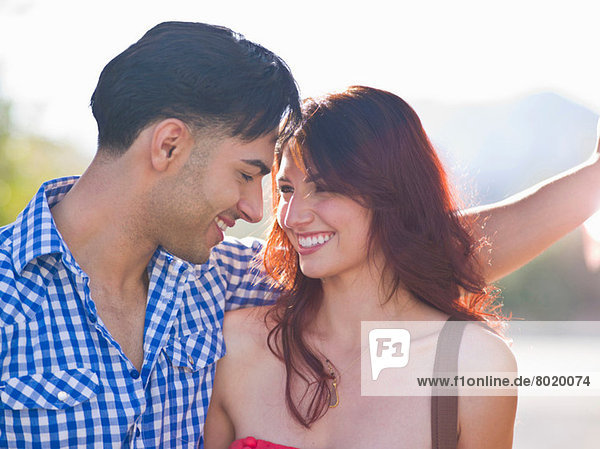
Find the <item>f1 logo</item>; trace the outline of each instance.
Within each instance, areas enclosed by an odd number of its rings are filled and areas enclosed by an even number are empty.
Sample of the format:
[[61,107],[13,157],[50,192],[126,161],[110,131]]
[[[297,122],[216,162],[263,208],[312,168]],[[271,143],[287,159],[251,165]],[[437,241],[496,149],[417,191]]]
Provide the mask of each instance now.
[[405,329],[396,329],[380,328],[378,329],[372,329],[369,333],[369,344],[371,364],[371,376],[373,381],[377,380],[382,370],[386,368],[401,368],[406,366],[409,360],[410,342],[410,333]]

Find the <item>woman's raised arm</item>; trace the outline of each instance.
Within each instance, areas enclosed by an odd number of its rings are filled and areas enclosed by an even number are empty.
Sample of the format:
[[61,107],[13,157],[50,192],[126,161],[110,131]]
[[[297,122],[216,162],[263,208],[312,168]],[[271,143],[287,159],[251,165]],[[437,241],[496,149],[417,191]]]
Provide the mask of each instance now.
[[[476,231],[489,240],[490,246],[482,250],[479,256],[484,270],[484,277],[488,282],[492,282],[516,270],[534,258],[559,239],[580,225],[600,207],[600,139],[598,139],[594,153],[586,162],[572,169],[540,183],[503,201],[466,210],[464,215],[476,215],[482,227]],[[600,138],[600,120],[597,134]]]

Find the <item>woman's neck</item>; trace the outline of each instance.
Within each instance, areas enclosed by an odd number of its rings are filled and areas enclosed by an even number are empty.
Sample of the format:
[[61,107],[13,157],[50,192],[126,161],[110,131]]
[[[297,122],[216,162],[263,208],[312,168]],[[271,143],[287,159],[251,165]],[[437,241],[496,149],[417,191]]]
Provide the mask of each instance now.
[[350,350],[361,345],[361,321],[435,321],[448,319],[444,313],[417,299],[401,286],[392,292],[391,284],[384,282],[383,270],[376,269],[383,264],[371,264],[368,269],[364,269],[359,272],[322,280],[323,298],[310,333],[321,342],[326,341],[340,348],[346,348]]
[[382,282],[382,273],[371,266],[371,270],[362,270],[359,274],[355,273],[322,280],[323,297],[322,302],[314,322],[313,332],[318,339],[334,340],[341,345],[351,347],[360,342],[360,335],[361,321],[395,321],[403,319],[403,315],[418,302],[406,291],[400,288],[388,299],[389,287]]

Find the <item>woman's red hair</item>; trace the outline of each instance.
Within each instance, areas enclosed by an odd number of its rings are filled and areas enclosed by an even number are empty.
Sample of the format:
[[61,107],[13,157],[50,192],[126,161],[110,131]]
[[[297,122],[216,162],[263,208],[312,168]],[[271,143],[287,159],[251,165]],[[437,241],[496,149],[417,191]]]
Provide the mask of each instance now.
[[[387,286],[390,299],[399,288],[405,290],[419,300],[457,319],[483,321],[500,318],[498,306],[494,304],[496,289],[488,289],[475,256],[483,242],[475,240],[472,231],[475,225],[459,213],[459,206],[451,192],[445,171],[414,110],[399,97],[389,92],[367,87],[353,86],[344,92],[304,101],[302,122],[290,140],[276,152],[273,174],[273,207],[276,212],[278,205],[275,177],[281,163],[283,148],[287,149],[297,164],[304,170],[318,174],[319,180],[328,190],[351,197],[372,211],[369,248],[379,250],[385,258],[385,270],[382,283]],[[322,299],[321,280],[306,278],[298,268],[298,254],[276,220],[272,226],[262,255],[264,267],[283,292],[268,316],[274,323],[268,338],[270,350],[283,361],[286,367],[286,401],[291,414],[303,425],[308,427],[327,412],[329,402],[328,375],[318,354],[307,342],[303,331],[317,313]],[[306,394],[299,399],[292,394],[292,384],[300,380],[307,384]]]

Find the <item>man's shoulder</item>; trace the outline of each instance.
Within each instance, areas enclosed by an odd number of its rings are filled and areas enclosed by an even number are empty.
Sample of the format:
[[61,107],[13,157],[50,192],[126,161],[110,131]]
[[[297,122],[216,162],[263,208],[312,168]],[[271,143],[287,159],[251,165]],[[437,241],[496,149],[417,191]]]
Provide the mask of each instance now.
[[5,253],[9,253],[7,254],[10,255],[12,244],[14,229],[16,222],[14,222],[0,227],[0,257],[3,257]]
[[208,269],[216,267],[220,269],[224,268],[228,271],[247,270],[251,262],[256,258],[263,248],[264,242],[260,239],[248,237],[241,239],[231,237],[227,237],[221,242],[212,248],[211,253],[207,262],[199,266],[202,269]]
[[29,263],[25,266],[23,262],[30,248],[18,240],[23,237],[19,234],[18,223],[16,222],[0,228],[0,327],[7,326],[23,321],[28,321],[36,317],[40,307],[48,293],[47,289],[48,279],[56,275],[56,268],[57,256],[50,254],[38,259],[36,263]]
[[15,274],[15,269],[13,257],[13,235],[14,223],[1,227],[0,228],[0,302],[1,304],[4,297],[3,285],[11,280],[14,280]]
[[209,261],[214,260],[218,260],[229,257],[254,257],[261,251],[264,245],[264,241],[260,239],[252,237],[238,238],[227,236],[224,240],[214,247],[213,247]]
[[13,322],[18,314],[20,299],[19,287],[17,282],[18,278],[17,272],[13,258],[12,236],[13,232],[13,224],[0,228],[0,327],[6,326]]
[[210,290],[213,294],[217,291],[221,291],[224,295],[227,310],[243,307],[267,304],[272,291],[271,282],[264,270],[258,256],[263,247],[263,242],[255,238],[236,239],[228,237],[213,249],[208,260],[203,264],[193,265],[193,275],[190,282],[195,283],[200,289]]

